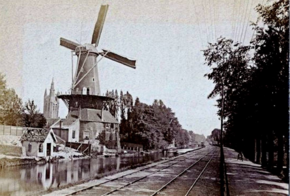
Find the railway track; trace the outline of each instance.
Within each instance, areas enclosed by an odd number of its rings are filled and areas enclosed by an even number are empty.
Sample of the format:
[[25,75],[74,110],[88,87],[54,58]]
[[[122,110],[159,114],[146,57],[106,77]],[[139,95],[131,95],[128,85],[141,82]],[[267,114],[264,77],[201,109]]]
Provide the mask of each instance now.
[[[204,161],[208,154],[213,153],[213,151],[202,153],[199,151],[194,151],[189,153],[180,155],[172,158],[166,161],[162,161],[152,166],[143,168],[134,172],[127,174],[111,179],[99,184],[94,186],[88,187],[79,191],[74,192],[73,195],[102,195],[102,196],[114,194],[115,195],[120,191],[127,187],[127,188],[135,185],[143,180],[152,176],[163,172],[175,166],[178,170],[180,166],[183,170],[173,177],[170,181],[166,183],[160,188],[151,195],[156,195],[163,191],[166,188],[193,167],[199,163]],[[107,184],[114,182],[112,181],[116,181],[118,185],[117,187],[106,191],[105,193],[100,193],[100,189],[105,188],[104,186],[109,185]],[[202,170],[197,179],[193,182],[188,191],[187,196],[203,173],[210,162],[212,158],[208,161],[207,161],[206,165]],[[133,180],[124,183],[124,178],[125,178],[131,176]],[[185,165],[189,160],[194,162],[189,165]],[[133,177],[133,175],[137,175],[139,177]],[[152,194],[152,189],[151,192]]]
[[[170,180],[170,181],[165,184],[159,189],[152,194],[150,195],[153,196],[158,195],[161,191],[165,189],[188,171],[189,170],[198,163],[205,157],[208,155],[205,155],[197,161],[192,164]],[[213,159],[214,153],[208,161],[207,160],[205,166],[203,167],[201,171],[197,177],[191,185],[185,195],[186,196],[188,196],[190,192],[196,184],[204,172],[208,165],[211,161]]]

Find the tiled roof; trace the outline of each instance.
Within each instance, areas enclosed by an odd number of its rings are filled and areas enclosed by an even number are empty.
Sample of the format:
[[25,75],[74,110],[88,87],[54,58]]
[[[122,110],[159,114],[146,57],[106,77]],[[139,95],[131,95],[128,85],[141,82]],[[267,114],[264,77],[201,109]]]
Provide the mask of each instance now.
[[20,139],[20,141],[43,142],[46,138],[50,131],[48,129],[40,128],[38,129],[26,129]]
[[[93,109],[82,109],[81,112],[80,120],[83,121],[92,121],[96,122],[113,123],[118,123],[118,121],[113,117],[109,111],[103,110],[104,111]],[[103,114],[103,118],[102,116]]]

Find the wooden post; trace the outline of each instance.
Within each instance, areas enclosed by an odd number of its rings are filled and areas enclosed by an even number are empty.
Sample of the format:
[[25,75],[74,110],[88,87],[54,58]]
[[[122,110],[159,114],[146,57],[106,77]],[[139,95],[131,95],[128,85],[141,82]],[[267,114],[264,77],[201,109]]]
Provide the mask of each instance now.
[[223,115],[224,99],[224,82],[222,77],[222,92],[221,96],[222,100],[220,101],[222,101],[221,106],[221,124],[220,141],[220,178],[221,184],[220,195],[223,196],[224,196],[224,163],[223,165],[224,161],[223,146],[223,140],[222,136],[223,132]]

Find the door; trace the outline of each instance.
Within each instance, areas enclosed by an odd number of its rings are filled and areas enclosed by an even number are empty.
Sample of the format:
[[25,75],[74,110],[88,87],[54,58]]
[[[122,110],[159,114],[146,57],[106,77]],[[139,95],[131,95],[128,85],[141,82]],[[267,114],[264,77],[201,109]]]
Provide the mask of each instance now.
[[51,156],[51,143],[47,143],[47,151],[46,156]]

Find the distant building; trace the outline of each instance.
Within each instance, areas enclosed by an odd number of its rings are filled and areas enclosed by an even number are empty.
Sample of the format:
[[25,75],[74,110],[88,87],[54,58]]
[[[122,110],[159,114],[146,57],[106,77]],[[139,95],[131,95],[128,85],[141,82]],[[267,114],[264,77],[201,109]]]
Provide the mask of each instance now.
[[44,99],[43,114],[46,119],[57,118],[58,118],[59,106],[59,102],[57,98],[57,94],[55,92],[54,85],[54,81],[52,79],[51,87],[48,95],[47,92],[47,91],[45,88]]
[[31,129],[26,129],[20,139],[22,145],[25,149],[26,156],[46,157],[53,156],[53,150],[56,145],[57,140],[52,130],[53,129],[46,129],[42,128],[36,129],[38,128],[35,128]]

